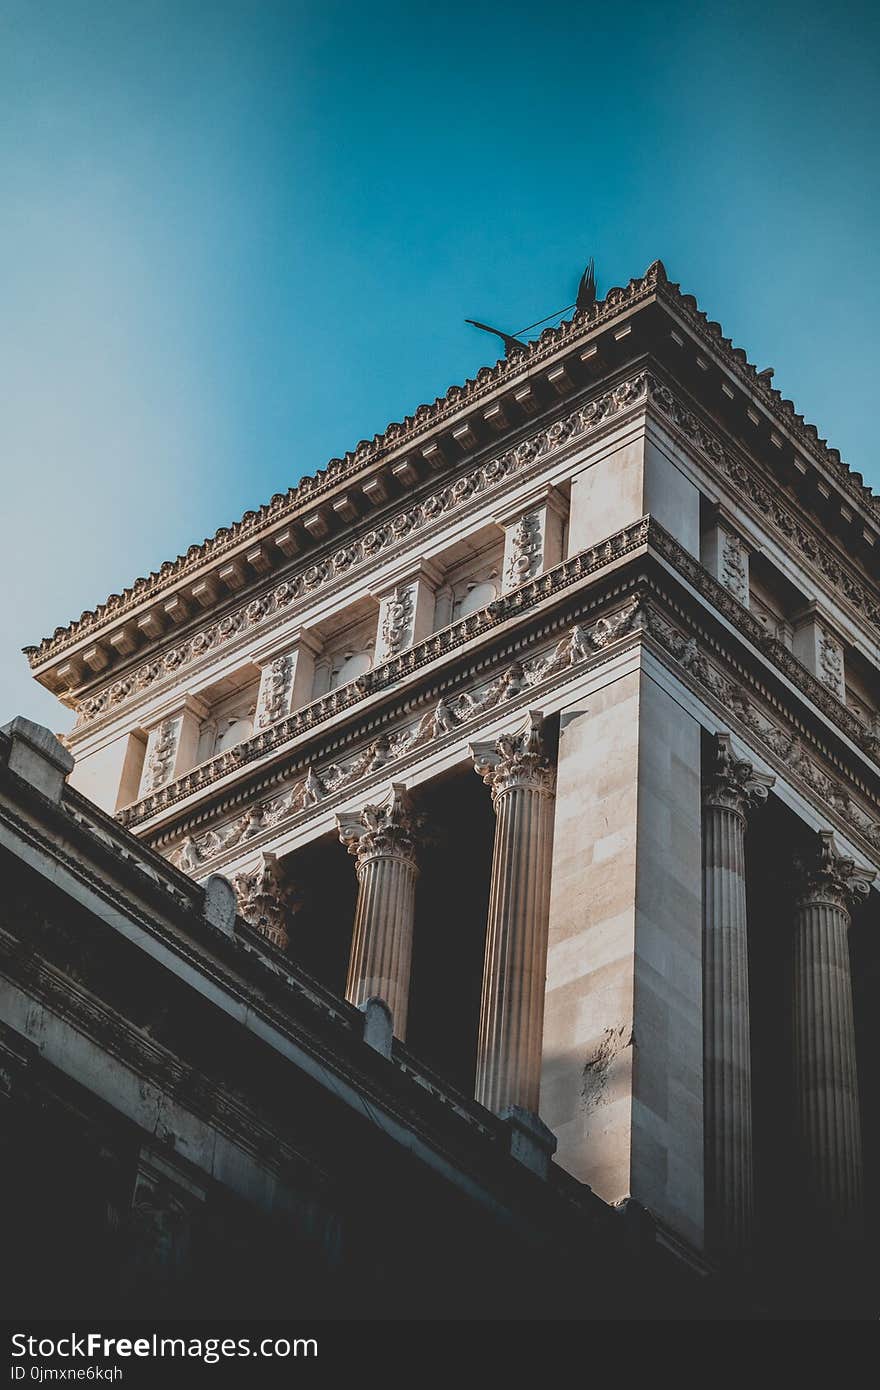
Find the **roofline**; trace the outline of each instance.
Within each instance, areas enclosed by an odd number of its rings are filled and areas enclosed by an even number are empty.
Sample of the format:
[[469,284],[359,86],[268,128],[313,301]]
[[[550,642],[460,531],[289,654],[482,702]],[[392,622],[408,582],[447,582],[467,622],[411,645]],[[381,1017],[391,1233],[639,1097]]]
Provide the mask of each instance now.
[[523,350],[483,368],[461,385],[453,385],[431,404],[423,404],[402,421],[389,424],[384,432],[361,442],[343,457],[331,459],[325,468],[304,477],[285,493],[278,493],[256,511],[246,511],[240,520],[216,533],[128,587],[34,645],[22,648],[35,671],[111,622],[180,584],[190,583],[199,568],[266,534],[327,497],[336,487],[350,484],[379,463],[452,421],[462,409],[504,385],[509,386],[564,345],[619,314],[655,297],[683,318],[687,327],[707,344],[786,431],[794,435],[799,446],[830,471],[835,482],[844,487],[874,523],[880,525],[880,498],[841,460],[839,452],[820,437],[817,428],[796,412],[793,403],[762,379],[742,348],[735,347],[716,321],[710,321],[693,296],[682,293],[678,285],[669,281],[662,261],[655,260],[640,279],[631,279],[627,287],[614,287],[589,310],[544,331]]

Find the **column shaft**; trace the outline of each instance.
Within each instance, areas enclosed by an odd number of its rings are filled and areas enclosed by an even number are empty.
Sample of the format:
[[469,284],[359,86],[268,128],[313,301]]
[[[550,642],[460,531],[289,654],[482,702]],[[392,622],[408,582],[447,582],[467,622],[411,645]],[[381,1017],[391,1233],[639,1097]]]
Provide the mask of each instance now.
[[794,944],[793,1046],[796,1114],[809,1193],[831,1220],[833,1231],[844,1235],[859,1224],[862,1206],[861,1135],[848,939],[849,913],[832,903],[801,903],[796,914]]
[[372,997],[382,998],[392,1014],[394,1035],[404,1040],[407,1026],[415,908],[415,891],[418,874],[417,855],[422,816],[414,811],[404,785],[393,783],[386,797],[379,804],[365,806],[360,812],[342,814],[337,818],[340,840],[357,859],[358,895],[345,997],[359,1007]]
[[707,1235],[709,1245],[720,1252],[736,1253],[749,1248],[753,1218],[753,1177],[750,1027],[745,864],[745,819],[737,811],[709,804],[704,812],[704,1068]]
[[552,828],[552,801],[543,793],[516,786],[498,797],[478,1047],[476,1099],[498,1114],[513,1103],[537,1114],[539,1097],[548,922]]
[[417,868],[413,861],[405,858],[375,857],[366,860],[358,869],[359,887],[345,998],[359,1006],[372,996],[382,998],[391,1010],[396,1036],[405,1039],[408,1009]]
[[473,745],[470,750],[477,770],[491,788],[496,819],[477,1058],[476,1099],[499,1115],[514,1106],[537,1115],[539,1102],[549,907],[554,774],[542,743],[542,715],[532,711],[524,728],[515,734],[501,736],[495,743]]
[[748,810],[765,801],[775,778],[755,770],[751,763],[734,755],[730,735],[722,733],[714,737],[709,776],[704,793],[703,836],[703,997],[705,1212],[707,1245],[716,1256],[739,1260],[751,1247],[754,1209],[750,1017],[745,842]]

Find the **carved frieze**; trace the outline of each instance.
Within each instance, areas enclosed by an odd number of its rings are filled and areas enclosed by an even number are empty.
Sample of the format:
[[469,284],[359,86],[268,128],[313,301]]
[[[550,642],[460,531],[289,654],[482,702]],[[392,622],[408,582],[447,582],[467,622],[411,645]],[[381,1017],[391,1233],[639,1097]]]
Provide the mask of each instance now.
[[880,822],[874,809],[869,810],[856,799],[842,781],[827,771],[790,722],[769,713],[769,706],[762,704],[741,684],[727,674],[718,660],[708,654],[693,635],[687,636],[653,605],[644,604],[640,616],[641,626],[696,684],[715,698],[723,709],[745,726],[751,735],[764,745],[783,767],[793,783],[803,788],[814,803],[823,808],[832,808],[849,828],[860,835],[876,849],[880,849]]
[[614,415],[645,398],[648,388],[648,374],[642,372],[567,416],[434,493],[331,555],[293,574],[267,594],[230,613],[165,653],[82,701],[77,711],[79,725],[91,721],[157,684],[176,680],[180,670],[239,636],[273,622],[328,585],[410,538],[414,533],[433,524],[475,496],[498,487],[507,478],[538,463],[563,446],[593,430]]
[[647,542],[649,531],[648,518],[644,518],[587,551],[581,553],[479,611],[468,615],[371,671],[292,712],[286,719],[258,733],[252,738],[193,769],[178,780],[118,813],[125,825],[137,823],[191,792],[203,789],[219,777],[316,726],[378,690],[392,686],[427,663],[441,657],[512,616],[525,611],[551,594],[568,588]]
[[492,680],[452,698],[441,698],[434,707],[421,717],[373,740],[366,748],[343,760],[309,768],[306,774],[278,795],[253,807],[231,822],[187,838],[173,854],[173,862],[190,874],[202,878],[212,860],[265,831],[305,813],[381,771],[391,772],[412,754],[453,733],[477,724],[490,712],[530,692],[601,651],[635,627],[640,613],[640,599],[634,598],[612,614],[587,627],[578,623],[554,646],[525,661],[515,661]]
[[765,522],[775,531],[786,548],[793,548],[817,567],[831,587],[847,600],[880,636],[880,606],[858,574],[807,525],[800,519],[779,488],[769,488],[760,472],[745,461],[743,457],[726,449],[715,435],[690,411],[679,402],[669,388],[652,377],[649,381],[649,398],[713,464],[720,466],[740,494],[756,507]]

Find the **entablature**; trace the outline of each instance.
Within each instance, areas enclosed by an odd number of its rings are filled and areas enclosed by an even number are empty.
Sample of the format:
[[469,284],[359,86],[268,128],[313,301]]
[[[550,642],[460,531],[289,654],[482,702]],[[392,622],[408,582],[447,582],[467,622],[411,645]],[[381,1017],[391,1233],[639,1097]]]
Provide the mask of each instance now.
[[[199,874],[272,836],[280,820],[310,817],[378,781],[403,774],[414,756],[422,759],[437,740],[462,741],[501,706],[536,703],[582,670],[610,659],[625,643],[650,640],[680,667],[684,681],[697,680],[751,730],[769,734],[765,741],[814,796],[837,811],[868,854],[880,847],[880,776],[877,740],[843,703],[656,522],[647,519],[570,560],[325,699],[312,704],[215,762],[206,764],[122,813],[122,819],[167,852],[175,852],[188,872]],[[722,655],[723,672],[709,677],[714,652]]]

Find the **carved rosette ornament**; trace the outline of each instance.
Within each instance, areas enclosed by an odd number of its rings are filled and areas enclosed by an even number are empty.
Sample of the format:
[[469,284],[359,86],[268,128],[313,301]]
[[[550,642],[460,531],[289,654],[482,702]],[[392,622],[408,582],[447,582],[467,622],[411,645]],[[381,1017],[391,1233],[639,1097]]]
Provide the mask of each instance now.
[[793,1053],[796,1115],[807,1191],[829,1234],[839,1237],[857,1237],[862,1225],[862,1150],[848,933],[852,909],[866,898],[875,875],[856,866],[854,861],[836,852],[832,831],[819,831],[809,852],[798,857],[793,952]]
[[240,915],[275,946],[285,950],[289,942],[288,923],[299,905],[298,900],[287,880],[276,855],[264,851],[259,863],[253,870],[240,873],[232,880]]
[[753,1163],[745,838],[747,812],[765,802],[775,777],[755,771],[751,763],[733,755],[730,734],[717,734],[704,790],[703,839],[704,973],[704,1078],[707,1240],[715,1255],[736,1259],[743,1256],[751,1245],[753,1218]]
[[475,769],[491,791],[496,819],[478,1045],[476,1099],[492,1111],[503,1115],[513,1106],[538,1114],[547,945],[555,770],[548,757],[543,737],[543,715],[531,710],[523,727],[494,741],[470,746]]
[[360,812],[338,815],[337,823],[340,839],[357,861],[358,895],[345,997],[360,1007],[371,997],[381,997],[391,1011],[395,1035],[402,1039],[406,1034],[411,970],[417,864],[422,818],[414,809],[405,786],[393,783],[383,801],[365,806]]

